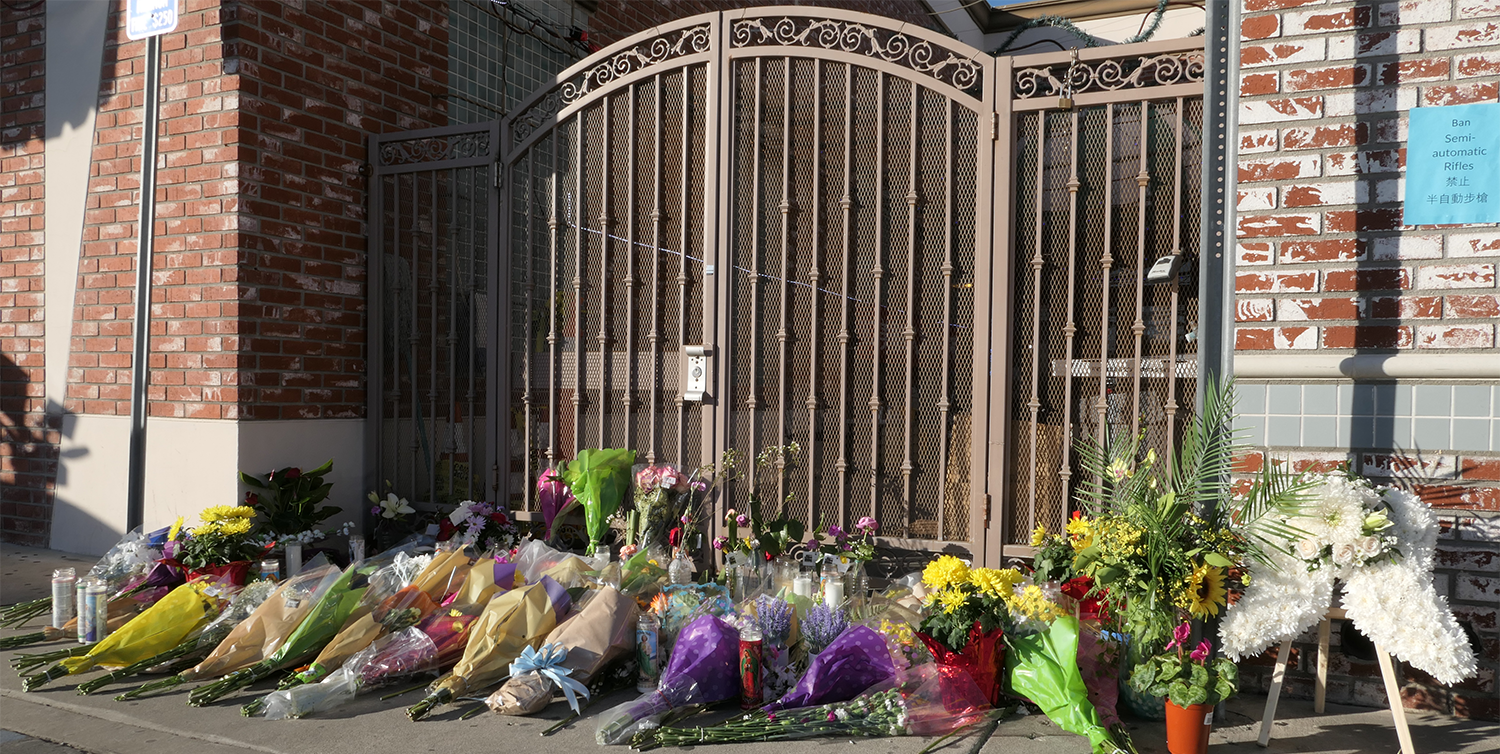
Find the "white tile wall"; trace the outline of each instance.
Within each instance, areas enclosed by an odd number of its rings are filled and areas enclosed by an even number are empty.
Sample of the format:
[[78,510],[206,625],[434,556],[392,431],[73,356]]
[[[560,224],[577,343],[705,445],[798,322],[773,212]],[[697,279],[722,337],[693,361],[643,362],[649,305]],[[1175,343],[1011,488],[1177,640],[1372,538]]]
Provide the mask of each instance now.
[[1237,415],[1235,426],[1244,441],[1253,446],[1353,449],[1397,448],[1426,451],[1500,451],[1500,385],[1474,384],[1261,384],[1236,383]]

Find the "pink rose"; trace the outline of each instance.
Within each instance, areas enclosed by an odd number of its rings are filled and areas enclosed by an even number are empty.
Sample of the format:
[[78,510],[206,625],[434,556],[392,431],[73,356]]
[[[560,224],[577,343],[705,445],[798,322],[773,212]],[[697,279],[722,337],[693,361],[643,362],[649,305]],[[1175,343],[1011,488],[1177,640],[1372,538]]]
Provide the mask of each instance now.
[[661,470],[656,467],[648,465],[636,474],[636,484],[638,489],[645,491],[649,491],[655,489],[658,485],[660,480]]
[[677,492],[681,492],[686,490],[687,481],[685,476],[679,471],[670,467],[665,467],[660,470],[658,478],[658,482],[661,487],[665,489],[670,489]]

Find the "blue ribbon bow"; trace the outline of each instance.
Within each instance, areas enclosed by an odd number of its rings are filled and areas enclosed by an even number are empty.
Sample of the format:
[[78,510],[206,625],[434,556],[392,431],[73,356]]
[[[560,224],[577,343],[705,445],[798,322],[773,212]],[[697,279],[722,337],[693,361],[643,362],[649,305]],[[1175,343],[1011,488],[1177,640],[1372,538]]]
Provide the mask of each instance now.
[[515,677],[528,673],[539,674],[552,681],[564,692],[567,702],[575,713],[580,713],[578,695],[588,699],[590,694],[586,686],[570,676],[572,669],[560,666],[567,659],[567,648],[558,642],[544,645],[539,651],[529,646],[524,648],[519,658],[510,664],[510,675]]

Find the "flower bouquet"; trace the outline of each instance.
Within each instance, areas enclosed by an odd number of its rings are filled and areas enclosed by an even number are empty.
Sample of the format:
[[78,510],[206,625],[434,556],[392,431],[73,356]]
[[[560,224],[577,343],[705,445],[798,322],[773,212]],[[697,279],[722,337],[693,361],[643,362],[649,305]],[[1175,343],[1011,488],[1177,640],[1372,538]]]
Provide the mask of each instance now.
[[205,706],[238,689],[243,688],[282,669],[310,659],[336,636],[373,586],[387,594],[393,593],[402,579],[401,573],[410,568],[405,551],[395,550],[356,563],[346,568],[317,601],[309,613],[275,650],[255,664],[233,672],[214,682],[193,690],[188,697],[191,706]]
[[620,507],[630,484],[630,470],[635,461],[635,451],[627,449],[587,449],[579,452],[578,457],[565,467],[561,476],[584,509],[585,525],[589,538],[586,555],[593,556],[602,544],[609,520]]
[[1088,738],[1095,754],[1111,754],[1131,750],[1128,736],[1122,725],[1112,730],[1106,727],[1091,701],[1079,667],[1079,625],[1075,618],[1066,614],[1056,617],[1046,631],[1013,638],[1010,642],[1013,657],[1008,671],[1012,690],[1034,703],[1060,728]]
[[[75,638],[77,634],[77,615],[58,629],[48,626],[39,631],[7,637],[0,639],[0,650],[14,649],[33,644]],[[117,596],[109,600],[107,608],[107,626],[109,632],[113,632],[135,617],[143,607],[142,603],[129,596]],[[32,665],[44,664],[61,657],[76,655],[51,652],[38,655],[17,655],[13,660],[13,664]],[[26,663],[15,663],[24,656],[33,660]],[[78,648],[69,648],[68,652],[74,652]]]
[[463,655],[451,672],[432,684],[426,697],[406,711],[412,721],[423,719],[437,706],[469,693],[479,691],[499,680],[527,646],[536,649],[556,625],[560,615],[565,616],[568,604],[567,592],[551,578],[543,577],[542,581],[494,596],[468,631],[470,636]]
[[544,539],[549,542],[554,540],[554,523],[558,517],[565,515],[578,505],[578,501],[556,470],[549,468],[542,472],[537,481],[539,507],[543,515],[545,528]]
[[1006,629],[1012,625],[1012,604],[1017,598],[1015,587],[1023,581],[1016,569],[969,568],[964,562],[950,555],[942,555],[932,561],[923,571],[922,584],[929,590],[926,597],[929,614],[922,622],[917,636],[927,647],[940,665],[952,665],[968,671],[993,704],[998,705],[1001,694],[1005,649],[1003,638]]
[[340,667],[349,657],[368,646],[383,634],[408,628],[438,609],[438,602],[445,593],[439,593],[436,600],[425,591],[413,585],[416,576],[427,571],[433,562],[432,556],[411,557],[405,552],[398,552],[390,565],[373,573],[360,603],[348,617],[336,636],[326,644],[308,667],[282,682],[281,689],[319,680]]
[[809,657],[819,655],[850,627],[847,613],[842,607],[830,606],[818,601],[810,607],[800,624],[801,631]]
[[[90,568],[83,578],[95,578],[104,581],[111,595],[117,594],[129,582],[145,575],[161,554],[151,544],[152,537],[137,527],[126,534]],[[50,612],[53,600],[50,596],[7,606],[0,614],[0,627],[12,628],[21,626],[32,618]],[[58,635],[35,639],[39,641],[64,638],[64,631],[53,631]],[[18,647],[24,644],[11,644]]]
[[152,656],[79,684],[77,689],[80,694],[88,694],[108,684],[161,668],[175,668],[164,671],[173,674],[198,662],[212,650],[241,622],[263,603],[276,588],[276,583],[264,579],[251,582],[234,594],[222,611],[198,631],[190,632],[177,645]]
[[780,710],[810,707],[849,700],[870,688],[892,679],[897,672],[884,637],[869,627],[855,626],[845,631],[811,660],[806,671],[791,690],[763,708],[768,713]]
[[154,656],[177,645],[215,617],[227,599],[222,586],[205,579],[196,579],[177,588],[120,628],[93,646],[86,654],[66,659],[43,673],[27,677],[23,686],[25,691],[32,691],[53,680],[67,676],[90,671],[96,667],[123,667]]
[[266,696],[259,704],[242,711],[249,715],[261,714],[270,719],[298,718],[338,707],[364,691],[386,685],[411,675],[439,670],[451,666],[463,656],[470,634],[469,629],[498,588],[489,576],[492,572],[482,559],[477,572],[463,582],[463,587],[448,604],[411,628],[389,634],[347,660],[339,669],[318,682],[277,690]]
[[456,537],[458,541],[492,552],[508,552],[520,542],[518,527],[501,505],[475,501],[461,501],[444,520],[440,521],[439,541],[449,541]]
[[657,465],[638,465],[634,467],[633,509],[627,517],[625,542],[643,549],[665,549],[674,545],[669,540],[669,531],[678,525],[680,518],[686,513],[689,477],[673,464]]
[[387,549],[411,534],[414,529],[419,529],[421,521],[415,509],[406,498],[399,497],[391,488],[391,482],[385,481],[387,492],[383,498],[375,491],[368,492],[366,497],[370,502],[369,516],[373,521],[374,548],[378,551]]
[[247,617],[233,628],[206,658],[196,665],[172,676],[148,683],[118,696],[117,700],[127,700],[166,691],[189,682],[214,678],[254,665],[274,653],[311,612],[315,606],[341,576],[341,570],[319,555],[314,558],[300,573],[286,580]]
[[529,715],[540,711],[552,701],[554,692],[561,687],[574,713],[579,711],[577,695],[588,697],[587,685],[606,665],[634,651],[636,623],[640,613],[635,601],[612,587],[606,586],[592,594],[582,609],[553,631],[540,651],[524,650],[521,658],[511,664],[509,679],[485,701],[497,713],[509,715]]
[[842,737],[943,736],[991,719],[995,714],[985,695],[967,674],[951,667],[928,664],[914,667],[900,677],[866,691],[850,701],[773,712],[768,714],[751,713],[717,726],[685,728],[663,728],[655,731],[654,740],[661,745],[685,746],[703,743],[726,743],[795,740],[826,736]]
[[606,712],[596,732],[596,741],[603,745],[621,744],[629,740],[639,731],[656,727],[664,716],[673,709],[691,704],[708,704],[736,697],[740,694],[739,665],[739,632],[720,618],[704,614],[680,633],[675,650],[661,676],[658,689]]

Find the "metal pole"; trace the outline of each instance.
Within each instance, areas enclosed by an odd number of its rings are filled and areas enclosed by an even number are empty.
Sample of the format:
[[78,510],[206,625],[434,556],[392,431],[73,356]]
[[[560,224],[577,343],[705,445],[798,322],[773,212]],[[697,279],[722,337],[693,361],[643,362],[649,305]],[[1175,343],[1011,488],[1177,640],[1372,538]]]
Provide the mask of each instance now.
[[126,529],[130,530],[142,525],[144,516],[144,492],[146,452],[147,388],[149,372],[150,301],[154,232],[159,80],[160,76],[160,35],[147,38],[145,86],[143,92],[143,124],[138,232],[137,276],[135,294],[135,318],[132,366],[132,393],[130,423],[129,468]]
[[1196,329],[1198,364],[1196,409],[1202,411],[1205,391],[1211,383],[1222,383],[1231,375],[1233,289],[1232,285],[1234,237],[1233,171],[1229,165],[1234,143],[1231,137],[1236,128],[1237,77],[1232,74],[1238,66],[1238,4],[1222,0],[1213,0],[1206,4],[1205,58],[1202,157],[1201,245],[1199,259],[1199,321]]

